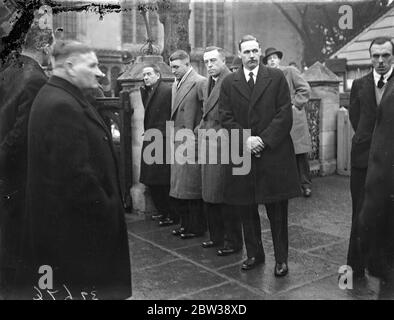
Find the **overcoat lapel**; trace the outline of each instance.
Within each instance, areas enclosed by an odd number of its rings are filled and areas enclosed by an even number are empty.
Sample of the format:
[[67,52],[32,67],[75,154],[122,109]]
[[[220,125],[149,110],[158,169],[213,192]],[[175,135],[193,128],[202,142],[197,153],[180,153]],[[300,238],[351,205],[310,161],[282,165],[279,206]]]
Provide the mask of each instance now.
[[151,105],[150,103],[152,100],[152,99],[156,93],[157,92],[157,88],[161,85],[161,80],[158,80],[158,82],[156,86],[154,86],[154,88],[151,94],[149,94],[147,99],[146,102],[146,111],[144,112],[147,112]]
[[252,94],[251,98],[250,107],[253,107],[256,103],[257,101],[264,92],[272,80],[269,75],[268,69],[262,65],[260,65],[259,68],[255,85]]
[[193,69],[188,75],[183,83],[179,89],[176,89],[176,83],[174,83],[173,88],[173,94],[174,92],[174,85],[175,87],[175,97],[173,101],[173,106],[171,114],[171,119],[172,119],[182,101],[189,92],[195,85],[195,83],[193,80],[195,71]]
[[367,101],[366,105],[372,106],[375,110],[377,107],[375,89],[375,85],[374,81],[373,72],[370,72],[363,85],[362,96],[362,98],[366,103]]
[[380,105],[383,105],[388,98],[394,93],[394,69],[388,80],[386,84],[386,87],[382,97]]
[[243,68],[239,68],[234,77],[233,86],[243,97],[249,101],[251,97],[250,94],[251,92],[249,87],[247,83],[244,75]]
[[231,72],[227,69],[223,71],[219,78],[217,80],[217,84],[216,82],[215,86],[209,96],[208,96],[210,85],[211,87],[211,82],[213,81],[212,77],[210,77],[206,91],[206,96],[204,109],[204,113],[203,118],[214,108],[219,99],[220,94],[220,90],[221,84],[225,76]]

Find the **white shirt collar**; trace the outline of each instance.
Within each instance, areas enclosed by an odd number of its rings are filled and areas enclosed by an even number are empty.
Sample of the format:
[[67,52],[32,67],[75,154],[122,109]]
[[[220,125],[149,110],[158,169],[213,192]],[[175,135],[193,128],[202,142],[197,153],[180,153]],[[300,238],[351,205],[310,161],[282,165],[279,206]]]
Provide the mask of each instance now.
[[[380,81],[381,75],[382,74],[377,73],[375,69],[374,68],[373,73],[374,78],[375,86],[377,86],[379,79]],[[383,75],[384,80],[382,81],[386,84],[387,81],[391,74],[392,74],[393,70],[393,66],[391,66],[391,67],[387,73]]]
[[245,78],[248,83],[249,80],[249,73],[252,72],[253,72],[253,79],[255,83],[256,81],[259,68],[259,64],[258,66],[253,69],[254,70],[249,70],[245,68],[243,68],[243,73],[244,71]]

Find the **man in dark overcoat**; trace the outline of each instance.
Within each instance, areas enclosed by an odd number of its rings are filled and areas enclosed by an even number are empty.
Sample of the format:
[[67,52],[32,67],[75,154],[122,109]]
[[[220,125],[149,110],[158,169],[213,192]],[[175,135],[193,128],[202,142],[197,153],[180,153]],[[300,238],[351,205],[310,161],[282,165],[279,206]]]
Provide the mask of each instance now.
[[[377,38],[371,42],[370,49],[371,61],[374,68],[373,77],[363,89],[364,93],[369,89],[370,94],[376,102],[376,120],[373,132],[368,160],[368,170],[366,176],[364,200],[359,215],[358,236],[361,240],[362,258],[366,263],[369,273],[385,281],[389,280],[393,285],[394,281],[394,235],[393,231],[394,225],[394,134],[394,77],[393,73],[394,51],[394,44],[390,38]],[[355,135],[356,139],[364,139],[372,137],[367,134],[362,135],[357,130]],[[368,113],[368,109],[359,111]],[[366,83],[365,78],[362,83]],[[360,124],[362,119],[360,115]]]
[[[194,131],[201,120],[203,107],[204,89],[207,79],[196,72],[193,68],[190,62],[190,57],[184,50],[177,50],[170,57],[170,65],[172,72],[176,78],[172,87],[172,102],[171,121],[173,121],[174,130],[174,160],[171,166],[170,189],[170,195],[174,200],[174,208],[181,219],[181,227],[173,230],[173,235],[179,236],[183,239],[188,239],[203,235],[206,230],[206,221],[203,210],[201,183],[201,166],[198,162],[196,149],[198,142]],[[184,157],[176,157],[183,148],[187,151]],[[179,134],[184,136],[182,141],[175,139]]]
[[258,204],[265,204],[268,217],[270,221],[276,263],[274,272],[276,276],[285,276],[288,271],[288,229],[287,225],[288,211],[288,199],[301,195],[300,191],[294,149],[290,134],[292,123],[292,114],[289,87],[282,71],[260,65],[261,48],[256,38],[249,35],[243,37],[239,44],[239,53],[244,66],[236,72],[229,75],[223,80],[220,97],[220,107],[222,126],[231,131],[241,131],[248,128],[252,134],[245,140],[246,148],[243,152],[252,152],[251,169],[247,174],[235,175],[232,170],[236,165],[230,165],[226,177],[224,201],[240,214],[242,218],[244,238],[248,258],[242,265],[242,270],[248,270],[265,261],[265,256],[261,238],[261,230]]
[[51,30],[42,30],[33,23],[26,36],[22,49],[22,54],[16,53],[12,55],[0,73],[0,185],[0,234],[0,292],[6,297],[13,286],[15,278],[15,274],[20,258],[20,249],[25,201],[26,176],[27,168],[27,140],[28,120],[32,103],[40,88],[46,83],[47,79],[42,66],[49,56],[50,46],[54,40]]
[[98,60],[92,49],[77,41],[57,41],[53,54],[55,61],[53,75],[40,91],[32,105],[28,134],[27,214],[29,229],[27,242],[34,274],[29,288],[38,287],[39,268],[44,265],[49,266],[53,271],[53,289],[65,294],[65,286],[74,298],[81,298],[81,291],[100,299],[125,299],[131,295],[131,283],[129,249],[119,177],[119,170],[110,132],[96,110],[87,100],[83,93],[84,90],[98,87],[98,78],[103,75],[98,66]]
[[230,210],[223,201],[226,166],[222,163],[226,163],[227,159],[225,158],[228,153],[228,138],[224,133],[220,123],[219,110],[219,103],[220,89],[223,79],[232,72],[226,67],[225,54],[222,48],[212,46],[205,49],[203,56],[204,61],[209,75],[208,82],[204,95],[204,112],[198,129],[199,141],[199,152],[201,160],[202,174],[202,195],[210,236],[210,240],[202,242],[202,247],[207,248],[220,246],[217,253],[219,256],[223,256],[238,252],[242,249],[242,233],[240,217]]
[[149,133],[149,130],[155,129],[161,133],[160,141],[155,141],[162,144],[162,149],[155,151],[162,153],[154,156],[160,158],[160,163],[151,163],[149,158],[153,156],[143,152],[151,142],[152,137],[144,138],[141,154],[141,159],[140,182],[148,186],[154,204],[159,214],[151,216],[154,219],[159,219],[159,225],[164,226],[171,225],[179,222],[172,216],[171,211],[169,192],[170,192],[170,164],[166,162],[166,149],[165,145],[166,139],[166,121],[170,121],[171,111],[171,86],[161,80],[160,70],[158,66],[153,64],[147,64],[143,69],[144,86],[140,87],[142,101],[145,109],[144,122],[144,127],[145,133]]

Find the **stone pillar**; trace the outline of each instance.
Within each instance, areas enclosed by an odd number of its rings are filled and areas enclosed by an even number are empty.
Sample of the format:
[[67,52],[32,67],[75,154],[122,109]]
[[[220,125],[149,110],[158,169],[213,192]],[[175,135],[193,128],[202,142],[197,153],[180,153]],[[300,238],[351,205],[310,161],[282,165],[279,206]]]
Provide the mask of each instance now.
[[164,25],[164,46],[162,55],[166,63],[171,53],[178,49],[182,49],[189,53],[191,50],[189,42],[189,20],[190,16],[189,1],[168,0],[158,4],[159,21]]
[[335,173],[337,165],[337,148],[336,144],[337,138],[337,114],[340,108],[339,97],[339,86],[340,80],[335,74],[322,64],[317,62],[303,73],[305,79],[309,82],[312,90],[311,99],[320,99],[320,115],[319,138],[319,151],[320,173],[323,176]]
[[169,66],[163,62],[163,58],[160,56],[138,56],[134,64],[128,65],[125,71],[118,79],[121,84],[123,90],[129,92],[130,102],[132,110],[131,115],[132,157],[132,186],[130,192],[132,203],[133,211],[139,213],[149,213],[155,211],[150,195],[145,186],[139,182],[141,157],[141,151],[143,139],[143,133],[144,109],[139,89],[143,84],[143,80],[142,71],[145,63],[154,63],[159,66],[161,73],[161,77],[163,81],[172,83],[174,79]]

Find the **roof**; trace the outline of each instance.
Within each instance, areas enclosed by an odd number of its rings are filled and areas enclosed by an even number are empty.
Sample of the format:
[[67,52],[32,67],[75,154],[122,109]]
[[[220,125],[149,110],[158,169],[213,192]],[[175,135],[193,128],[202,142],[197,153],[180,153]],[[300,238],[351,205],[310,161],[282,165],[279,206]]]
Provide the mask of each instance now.
[[336,58],[346,58],[348,66],[354,65],[355,66],[366,65],[370,65],[369,47],[371,40],[379,36],[386,36],[394,38],[394,8],[392,8],[383,15],[376,21],[369,26],[363,31],[343,47],[339,50],[330,56],[331,59]]

